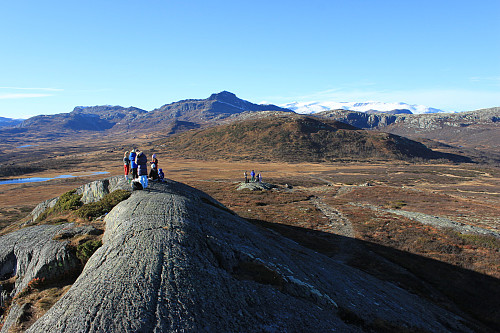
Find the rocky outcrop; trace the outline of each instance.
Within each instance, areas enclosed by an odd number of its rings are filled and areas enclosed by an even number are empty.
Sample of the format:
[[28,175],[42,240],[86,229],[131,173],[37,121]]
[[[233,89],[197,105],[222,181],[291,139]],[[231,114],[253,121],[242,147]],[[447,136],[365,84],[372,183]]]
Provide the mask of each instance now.
[[252,182],[244,183],[245,182],[238,184],[237,190],[242,190],[259,191],[272,190],[273,188],[277,188],[277,186],[275,185],[263,182]]
[[415,139],[420,138],[435,140],[453,145],[480,149],[497,151],[500,146],[500,107],[495,107],[475,111],[444,114],[399,114],[395,115],[383,114],[370,114],[362,112],[339,110],[328,111],[315,114],[315,116],[337,120],[364,129],[373,129],[382,131]]
[[44,225],[25,228],[0,237],[0,278],[4,279],[12,277],[17,277],[15,287],[11,296],[13,296],[26,287],[30,281],[36,278],[40,278],[49,279],[58,278],[67,271],[72,269],[78,265],[78,261],[68,248],[68,242],[53,239],[56,235],[74,227],[73,224],[64,224],[62,225]]
[[37,205],[29,215],[27,221],[23,224],[24,226],[35,222],[38,217],[45,211],[55,206],[55,205],[59,199],[59,197],[54,198],[50,199],[44,201]]
[[[119,189],[127,190],[131,190],[130,185],[126,182],[122,176],[117,176],[95,181],[83,185],[76,189],[76,193],[82,195],[81,201],[85,204],[99,201],[107,194]],[[22,225],[24,226],[29,225],[34,223],[40,215],[48,209],[54,207],[60,197],[49,199],[38,204],[28,216],[27,221]]]
[[124,178],[123,176],[117,176],[109,178],[99,180],[86,184],[85,184],[78,188],[76,194],[82,194],[82,198],[80,200],[85,204],[98,201],[102,199],[105,195],[119,189],[127,190],[131,190],[130,186]]
[[[91,226],[77,227],[73,224],[65,224],[61,225],[44,225],[28,227],[0,237],[0,281],[15,277],[15,284],[13,290],[9,293],[0,290],[1,296],[0,304],[11,300],[25,289],[32,280],[39,279],[45,281],[52,281],[64,279],[68,275],[79,269],[80,262],[76,257],[74,251],[70,247],[67,238],[87,234],[95,234],[97,230]],[[24,313],[24,307],[14,303],[11,308],[2,328],[1,332],[7,332],[10,326],[16,323]]]
[[157,332],[178,331],[237,332],[334,331],[351,332],[381,330],[385,327],[401,331],[424,330],[436,332],[469,332],[464,319],[395,286],[305,248],[271,231],[257,227],[237,216],[206,194],[182,184],[170,181],[164,183],[152,183],[146,190],[133,192],[129,199],[118,204],[105,218],[106,228],[102,246],[91,257],[82,273],[69,291],[41,318],[32,325],[28,332]]

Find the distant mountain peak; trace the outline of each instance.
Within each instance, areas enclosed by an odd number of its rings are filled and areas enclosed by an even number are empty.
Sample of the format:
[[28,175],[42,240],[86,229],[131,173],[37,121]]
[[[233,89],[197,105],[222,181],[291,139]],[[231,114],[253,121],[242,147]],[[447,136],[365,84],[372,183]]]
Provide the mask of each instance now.
[[221,91],[223,92],[213,94],[207,99],[210,100],[214,100],[235,99],[239,99],[235,94],[228,91]]

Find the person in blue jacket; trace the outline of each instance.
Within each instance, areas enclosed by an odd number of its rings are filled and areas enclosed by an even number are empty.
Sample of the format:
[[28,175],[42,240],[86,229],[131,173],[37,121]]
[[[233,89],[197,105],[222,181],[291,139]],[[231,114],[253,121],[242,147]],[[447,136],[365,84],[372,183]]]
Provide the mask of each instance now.
[[136,163],[138,167],[138,175],[141,183],[143,187],[143,189],[147,188],[148,184],[148,172],[147,168],[148,160],[146,156],[143,152],[139,151],[137,153],[136,159]]
[[129,156],[131,172],[132,172],[132,179],[134,179],[138,178],[138,166],[136,162],[136,150],[134,149],[132,149]]

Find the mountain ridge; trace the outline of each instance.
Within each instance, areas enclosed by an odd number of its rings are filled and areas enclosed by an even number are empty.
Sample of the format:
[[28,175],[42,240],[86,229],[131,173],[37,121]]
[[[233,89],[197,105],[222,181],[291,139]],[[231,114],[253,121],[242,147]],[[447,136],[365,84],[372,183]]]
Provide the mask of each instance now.
[[167,104],[151,111],[147,111],[134,107],[127,107],[106,105],[90,106],[77,106],[71,112],[52,115],[40,115],[31,117],[17,126],[25,130],[58,132],[62,135],[68,131],[111,131],[115,132],[141,130],[162,130],[166,128],[179,128],[169,123],[178,121],[195,124],[187,127],[194,127],[219,121],[239,113],[250,111],[273,111],[292,112],[274,105],[259,105],[240,99],[233,93],[225,91],[211,95],[205,99],[189,99]]
[[500,147],[500,106],[468,112],[435,114],[382,114],[343,110],[332,110],[314,114],[317,117],[332,119],[350,124],[359,128],[383,131],[415,139],[422,138],[434,140],[458,146],[467,146],[472,148],[493,149]]

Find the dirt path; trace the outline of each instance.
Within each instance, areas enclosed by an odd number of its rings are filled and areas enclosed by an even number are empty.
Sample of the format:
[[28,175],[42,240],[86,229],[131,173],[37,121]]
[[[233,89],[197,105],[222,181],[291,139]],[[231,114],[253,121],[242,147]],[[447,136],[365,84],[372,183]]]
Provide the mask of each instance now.
[[354,238],[355,234],[351,223],[341,212],[326,204],[323,201],[320,197],[314,196],[311,201],[329,220],[328,229],[329,231],[342,236]]
[[355,233],[351,223],[341,212],[325,203],[320,197],[315,196],[311,198],[311,200],[315,207],[321,211],[328,219],[329,223],[324,226],[324,231],[339,235],[338,240],[338,244],[339,252],[332,258],[347,264],[354,254],[359,250],[359,246],[356,241],[355,237]]

